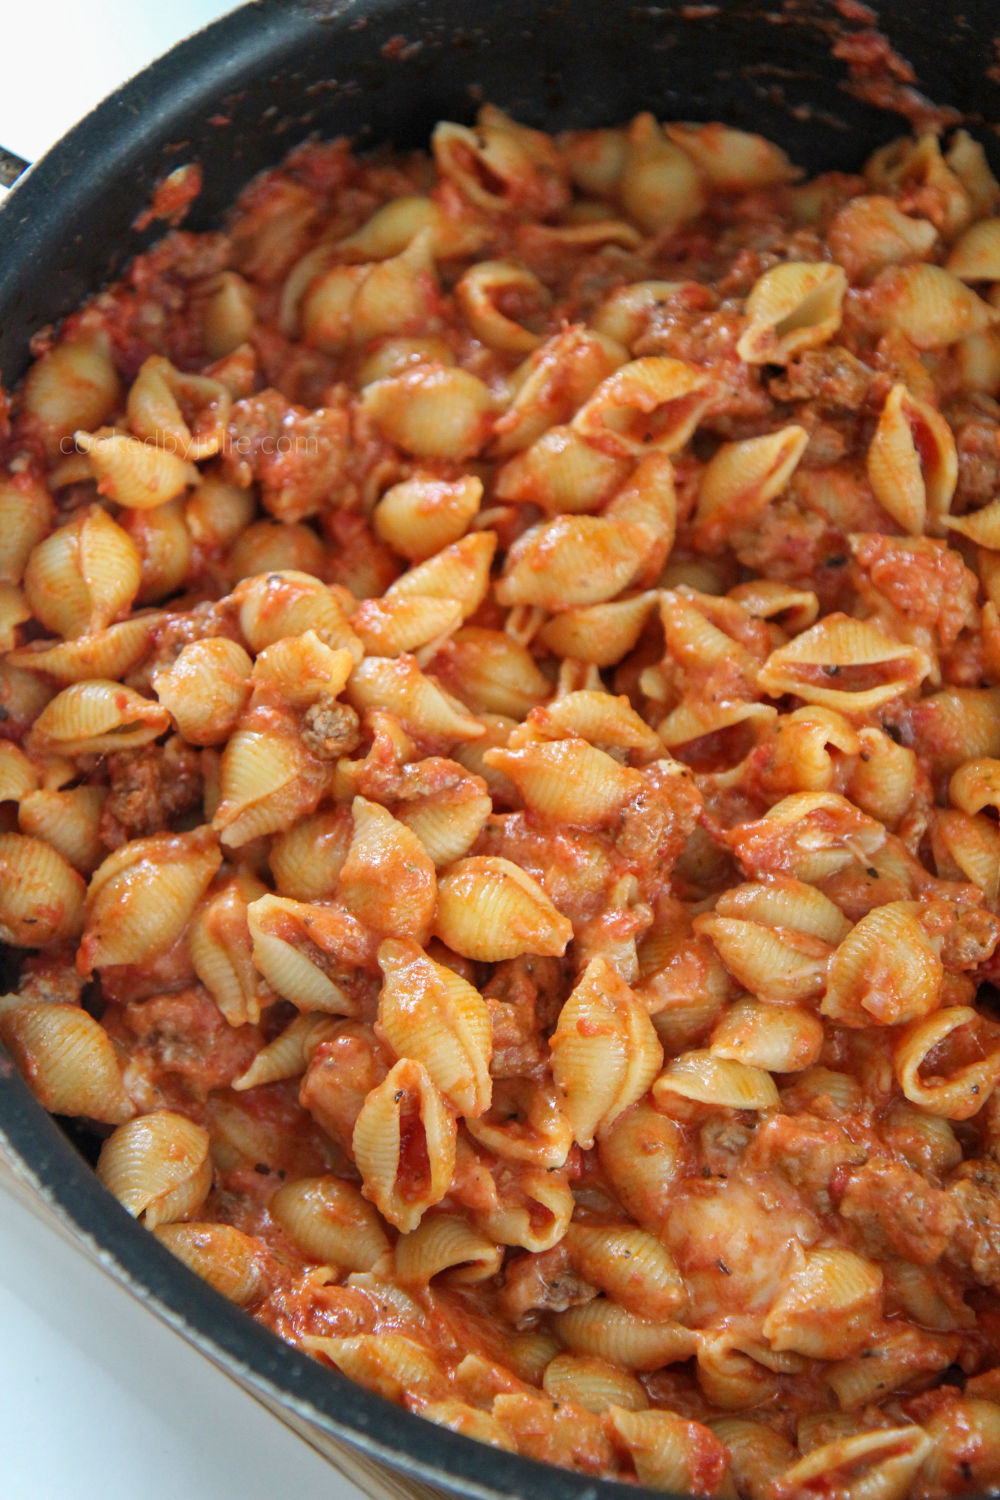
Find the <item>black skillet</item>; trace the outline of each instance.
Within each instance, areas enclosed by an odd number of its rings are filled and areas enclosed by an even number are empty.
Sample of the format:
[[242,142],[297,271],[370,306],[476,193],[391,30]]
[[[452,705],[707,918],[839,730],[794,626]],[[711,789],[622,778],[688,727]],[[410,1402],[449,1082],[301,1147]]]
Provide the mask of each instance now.
[[[908,128],[914,89],[963,118],[1000,166],[1000,142],[990,123],[1000,121],[1000,10],[995,0],[883,0],[874,18],[896,54],[877,71],[876,83],[896,81],[885,109],[838,53],[864,54],[865,13],[855,0],[723,0],[714,4],[633,4],[626,0],[255,0],[179,45],[101,104],[22,178],[0,211],[0,374],[9,387],[26,368],[30,335],[67,313],[163,230],[132,228],[160,179],[183,162],[201,163],[205,187],[185,222],[190,229],[215,226],[243,183],[308,136],[352,135],[359,144],[423,145],[438,118],[468,120],[481,100],[493,101],[524,122],[558,129],[617,122],[644,108],[666,119],[719,119],[769,135],[809,170],[856,167],[873,148]],[[478,1444],[408,1415],[291,1349],[211,1291],[129,1218],[93,1177],[78,1138],[47,1116],[0,1052],[0,1137],[44,1199],[131,1290],[241,1382],[303,1427],[345,1442],[415,1479],[484,1500],[545,1494],[547,1500],[635,1500],[638,1490],[550,1468]]]

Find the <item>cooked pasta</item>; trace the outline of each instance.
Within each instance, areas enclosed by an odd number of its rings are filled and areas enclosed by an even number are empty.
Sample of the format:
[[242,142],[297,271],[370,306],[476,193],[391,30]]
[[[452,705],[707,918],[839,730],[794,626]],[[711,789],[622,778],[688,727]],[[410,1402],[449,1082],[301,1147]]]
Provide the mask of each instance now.
[[100,1180],[136,1220],[210,1286],[309,1355],[437,1423],[495,1447],[656,1489],[739,1500],[936,1500],[1000,1490],[1000,187],[968,134],[892,142],[863,168],[806,182],[778,146],[729,125],[656,120],[553,137],[484,105],[474,126],[442,122],[428,155],[356,157],[344,142],[306,145],[244,193],[222,233],[172,235],[57,331],[47,331],[0,427],[0,937],[15,981],[0,1001],[0,1040],[45,1107],[94,1133]]

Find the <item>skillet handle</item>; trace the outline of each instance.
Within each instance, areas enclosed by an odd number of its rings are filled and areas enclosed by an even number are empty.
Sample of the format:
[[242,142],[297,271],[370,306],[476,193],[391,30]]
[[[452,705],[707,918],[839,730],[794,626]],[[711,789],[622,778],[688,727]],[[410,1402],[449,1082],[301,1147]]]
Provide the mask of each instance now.
[[24,159],[0,146],[0,203],[17,180],[27,169],[30,164]]

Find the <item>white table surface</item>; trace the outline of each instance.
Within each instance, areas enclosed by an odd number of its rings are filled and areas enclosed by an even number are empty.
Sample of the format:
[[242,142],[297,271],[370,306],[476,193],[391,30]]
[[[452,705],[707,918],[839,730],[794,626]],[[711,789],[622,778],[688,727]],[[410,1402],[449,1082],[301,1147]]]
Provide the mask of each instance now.
[[[130,1500],[147,1491],[165,1500],[279,1500],[357,1500],[361,1493],[305,1444],[0,1188],[0,1493],[4,1500]],[[0,145],[32,161],[102,97],[181,37],[231,8],[215,0],[6,0],[1,4]]]

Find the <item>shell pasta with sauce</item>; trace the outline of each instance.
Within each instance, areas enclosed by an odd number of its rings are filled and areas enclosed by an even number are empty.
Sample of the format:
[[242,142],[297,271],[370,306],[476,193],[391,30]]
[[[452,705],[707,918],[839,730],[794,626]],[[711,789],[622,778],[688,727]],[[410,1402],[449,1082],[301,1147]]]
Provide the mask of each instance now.
[[16,985],[0,1001],[0,1039],[47,1110],[84,1121],[100,1141],[96,1175],[127,1211],[196,1273],[282,1338],[390,1400],[476,1440],[592,1475],[728,1500],[938,1500],[1000,1488],[1000,407],[1000,187],[968,134],[894,141],[862,168],[806,180],[776,145],[729,127],[656,121],[548,136],[486,105],[472,127],[442,122],[427,153],[354,155],[346,141],[305,145],[246,189],[221,232],[173,232],[37,346],[29,373],[0,410],[0,940],[15,959]]

